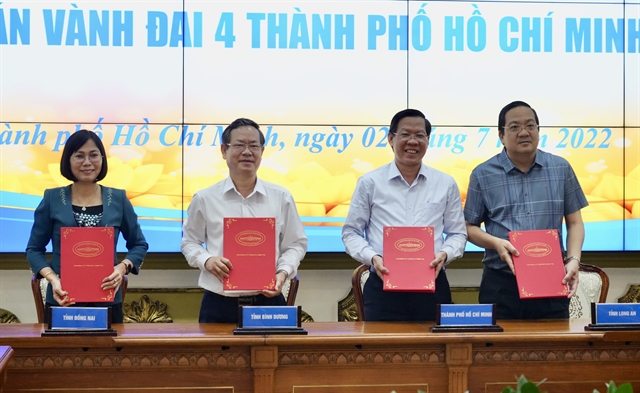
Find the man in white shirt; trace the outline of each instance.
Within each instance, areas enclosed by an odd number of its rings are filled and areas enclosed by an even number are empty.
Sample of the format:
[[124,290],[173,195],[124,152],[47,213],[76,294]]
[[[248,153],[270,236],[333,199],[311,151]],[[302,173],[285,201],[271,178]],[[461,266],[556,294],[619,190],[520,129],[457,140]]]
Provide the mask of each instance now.
[[[359,179],[352,197],[349,211],[342,232],[342,237],[347,253],[360,262],[372,266],[372,272],[364,287],[364,309],[366,321],[387,321],[436,320],[436,304],[447,304],[452,302],[449,284],[443,267],[463,254],[467,236],[459,189],[451,176],[424,165],[422,159],[427,151],[432,125],[419,110],[407,109],[396,114],[391,121],[388,137],[388,141],[395,155],[393,162],[364,175]],[[431,263],[437,273],[435,293],[409,292],[383,292],[383,276],[390,271],[384,266],[383,253],[383,226],[434,226],[435,257]]]
[[[195,194],[188,209],[188,219],[184,222],[181,249],[191,267],[200,268],[199,284],[205,291],[202,302],[199,319],[199,323],[237,323],[238,305],[287,305],[281,292],[285,280],[296,276],[298,267],[306,252],[308,242],[291,193],[281,186],[259,180],[257,174],[264,148],[265,138],[257,123],[248,119],[240,118],[231,123],[223,132],[221,151],[229,169],[229,177]],[[223,256],[223,217],[276,217],[276,249],[277,261],[274,266],[276,281],[275,291],[267,291],[225,294],[222,283],[233,267],[233,261]]]

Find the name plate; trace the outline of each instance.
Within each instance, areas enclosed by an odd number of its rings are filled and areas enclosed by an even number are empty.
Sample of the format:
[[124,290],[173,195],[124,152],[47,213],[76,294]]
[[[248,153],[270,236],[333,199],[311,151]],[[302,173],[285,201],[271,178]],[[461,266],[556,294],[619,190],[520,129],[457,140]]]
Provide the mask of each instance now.
[[301,306],[240,306],[239,311],[238,328],[233,331],[234,334],[243,334],[247,335],[256,334],[262,335],[273,334],[307,334],[307,331],[301,327]]
[[640,330],[640,303],[591,303],[591,315],[592,323],[585,327],[586,330]]
[[116,331],[111,329],[111,307],[48,307],[49,317],[49,321],[48,328],[42,334],[42,336],[53,335],[117,335]]
[[437,306],[437,310],[436,325],[430,329],[433,332],[453,332],[457,331],[461,332],[498,331],[504,330],[496,324],[495,315],[495,304],[442,304]]

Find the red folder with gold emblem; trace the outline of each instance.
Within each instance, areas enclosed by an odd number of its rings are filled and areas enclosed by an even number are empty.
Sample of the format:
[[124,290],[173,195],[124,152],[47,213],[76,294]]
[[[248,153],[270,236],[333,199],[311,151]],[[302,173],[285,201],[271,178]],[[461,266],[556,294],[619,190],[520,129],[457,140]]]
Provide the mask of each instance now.
[[511,243],[519,252],[519,256],[512,256],[519,293],[521,299],[564,297],[568,296],[568,287],[562,281],[566,274],[565,272],[560,241],[558,231],[554,229],[548,230],[509,231],[509,239]]
[[230,260],[233,267],[229,273],[229,277],[225,278],[223,285],[225,291],[248,291],[275,290],[276,251],[275,218],[252,218],[224,218],[223,241],[224,257]]
[[114,298],[113,289],[103,290],[101,286],[104,278],[112,274],[114,270],[114,227],[61,227],[61,283],[63,290],[68,292],[69,300],[73,302],[112,302]]
[[383,290],[390,291],[435,292],[435,269],[429,265],[435,257],[434,248],[434,227],[385,226],[383,230],[383,251],[384,265],[390,272],[384,276]]

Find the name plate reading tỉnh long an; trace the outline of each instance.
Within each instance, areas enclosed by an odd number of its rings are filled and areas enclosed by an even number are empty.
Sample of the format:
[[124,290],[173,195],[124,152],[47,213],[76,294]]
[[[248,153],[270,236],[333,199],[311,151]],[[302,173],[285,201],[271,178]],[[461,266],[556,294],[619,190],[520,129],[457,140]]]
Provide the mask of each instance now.
[[495,323],[495,304],[440,304],[437,308],[436,325],[430,329],[432,332],[475,331],[502,331],[504,330]]
[[239,310],[238,328],[234,330],[234,334],[307,334],[306,330],[301,328],[301,306],[241,306]]
[[640,330],[640,303],[591,303],[591,307],[592,323],[585,327],[585,330]]
[[110,307],[51,307],[47,310],[50,314],[48,328],[42,334],[43,336],[50,335],[115,335],[118,333],[111,329],[110,316]]

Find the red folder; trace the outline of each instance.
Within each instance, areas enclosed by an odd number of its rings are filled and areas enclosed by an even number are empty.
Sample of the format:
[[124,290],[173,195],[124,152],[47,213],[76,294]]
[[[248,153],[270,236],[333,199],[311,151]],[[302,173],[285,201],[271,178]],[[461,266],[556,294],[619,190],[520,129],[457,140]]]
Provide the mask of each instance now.
[[383,249],[384,265],[390,271],[384,278],[383,290],[388,291],[435,292],[435,268],[431,267],[430,262],[435,258],[434,247],[434,227],[418,227],[384,226],[383,231]]
[[75,302],[111,302],[114,298],[113,289],[101,290],[102,280],[114,272],[114,227],[61,227],[61,283],[63,290],[68,292],[69,300]]
[[566,284],[562,284],[562,280],[566,276],[562,255],[560,239],[556,229],[548,230],[534,230],[509,232],[509,239],[511,243],[519,252],[519,256],[512,256],[519,293],[520,299],[563,297],[568,296],[568,288]]
[[230,260],[233,266],[223,284],[225,291],[250,291],[275,290],[276,244],[275,218],[270,217],[266,218],[224,218],[223,242],[224,252],[224,257]]

